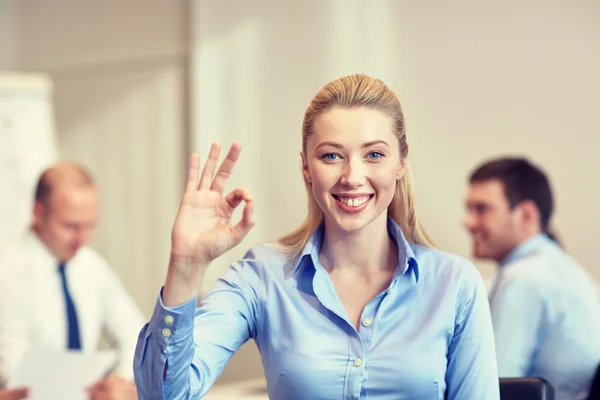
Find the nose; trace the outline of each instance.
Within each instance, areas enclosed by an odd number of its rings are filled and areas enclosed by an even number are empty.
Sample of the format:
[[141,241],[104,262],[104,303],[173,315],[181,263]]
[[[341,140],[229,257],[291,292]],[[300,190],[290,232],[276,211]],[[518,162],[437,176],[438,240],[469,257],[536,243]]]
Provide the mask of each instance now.
[[476,219],[472,211],[467,211],[464,219],[463,222],[464,227],[468,230],[471,231],[475,228],[476,223]]
[[365,181],[365,174],[364,165],[361,160],[350,159],[345,165],[342,177],[341,178],[341,184],[348,187],[353,188],[359,187],[363,185]]

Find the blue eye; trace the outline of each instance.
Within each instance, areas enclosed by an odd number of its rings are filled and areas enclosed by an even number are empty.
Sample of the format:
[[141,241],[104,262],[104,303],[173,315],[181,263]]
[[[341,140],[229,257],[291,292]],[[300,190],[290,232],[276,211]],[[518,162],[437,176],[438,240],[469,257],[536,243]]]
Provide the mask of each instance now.
[[373,151],[367,155],[367,157],[373,159],[377,159],[381,158],[385,156],[384,154],[378,151]]
[[335,161],[340,158],[339,157],[337,154],[333,153],[327,153],[321,156],[321,158],[325,161]]

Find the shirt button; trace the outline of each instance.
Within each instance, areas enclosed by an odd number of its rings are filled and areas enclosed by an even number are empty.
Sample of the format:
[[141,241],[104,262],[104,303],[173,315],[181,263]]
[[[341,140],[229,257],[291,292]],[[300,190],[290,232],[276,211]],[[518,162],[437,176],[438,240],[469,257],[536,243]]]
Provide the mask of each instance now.
[[362,360],[361,358],[357,358],[354,362],[354,364],[356,367],[360,367],[358,366],[362,365]]
[[389,288],[386,292],[388,294],[392,293],[393,292],[393,288]]
[[372,321],[370,318],[365,318],[362,322],[363,326],[367,327],[371,325]]
[[165,315],[164,322],[169,325],[173,323],[174,322],[174,318],[170,315],[167,315],[166,317]]
[[168,338],[169,337],[170,337],[172,332],[171,331],[169,328],[164,328],[161,333],[162,333],[163,336]]

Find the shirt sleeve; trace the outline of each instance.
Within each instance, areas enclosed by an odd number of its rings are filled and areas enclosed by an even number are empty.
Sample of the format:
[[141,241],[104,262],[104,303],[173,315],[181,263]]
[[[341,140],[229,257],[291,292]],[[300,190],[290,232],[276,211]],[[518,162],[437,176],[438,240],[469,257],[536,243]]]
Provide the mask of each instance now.
[[539,328],[543,320],[544,310],[543,299],[539,290],[539,285],[526,276],[515,276],[500,283],[491,303],[491,310],[494,329],[499,375],[503,377],[520,377],[527,376],[537,344]]
[[256,321],[258,320],[260,291],[263,286],[256,262],[245,260],[233,264],[223,277],[219,279],[211,290],[196,309],[196,298],[187,303],[173,308],[165,307],[159,295],[155,309],[149,323],[144,326],[138,338],[134,364],[134,369],[139,398],[146,399],[199,399],[208,391],[222,371],[228,361],[238,348],[249,339],[256,337]]
[[[10,268],[2,262],[0,262],[0,268],[2,271],[0,278],[0,388],[9,385],[18,366],[22,357],[30,345],[30,339],[28,333],[28,321],[27,316],[30,312],[31,298],[20,283],[24,277],[20,273],[19,268],[15,269]],[[23,266],[15,263],[19,267]]]
[[103,318],[104,331],[114,347],[118,349],[119,353],[119,360],[114,371],[115,372],[125,378],[133,380],[133,360],[137,339],[137,334],[144,323],[144,318],[141,312],[116,275],[106,263],[103,269],[103,284],[102,292]]
[[485,286],[481,277],[475,267],[471,266],[462,283],[457,304],[454,332],[448,351],[448,364],[446,377],[448,400],[468,399],[499,399],[499,385],[494,344],[494,337],[490,313]]

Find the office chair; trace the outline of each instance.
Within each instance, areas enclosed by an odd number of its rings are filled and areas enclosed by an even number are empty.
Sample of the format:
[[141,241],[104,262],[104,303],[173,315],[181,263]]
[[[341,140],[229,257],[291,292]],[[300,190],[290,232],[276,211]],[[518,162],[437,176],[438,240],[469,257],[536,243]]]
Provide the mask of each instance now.
[[551,384],[545,379],[537,377],[525,377],[521,378],[500,378],[500,400],[554,400],[554,390]]
[[590,391],[588,398],[588,400],[600,400],[600,365],[599,365],[596,371],[595,377],[594,377]]

